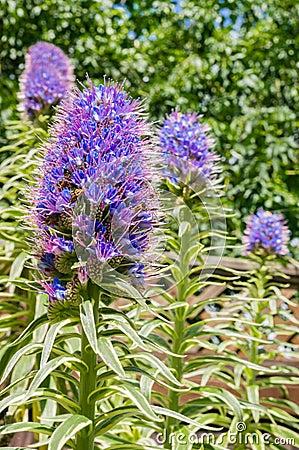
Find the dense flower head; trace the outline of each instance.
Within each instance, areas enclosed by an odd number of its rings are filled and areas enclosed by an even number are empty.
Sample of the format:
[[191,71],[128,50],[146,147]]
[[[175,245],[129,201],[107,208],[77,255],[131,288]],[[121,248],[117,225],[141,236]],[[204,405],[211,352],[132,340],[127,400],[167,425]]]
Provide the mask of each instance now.
[[64,97],[67,91],[72,87],[74,79],[73,74],[73,67],[68,58],[61,49],[52,44],[44,42],[39,42],[29,48],[25,58],[25,69],[20,79],[20,91],[21,109],[29,118],[33,118],[42,114],[49,114],[51,106],[58,104]]
[[75,89],[58,109],[55,122],[51,130],[51,136],[45,146],[45,155],[31,196],[33,205],[30,210],[35,226],[35,245],[37,249],[38,269],[51,280],[47,291],[51,299],[58,300],[74,297],[77,289],[89,279],[100,284],[102,279],[102,271],[105,264],[119,273],[143,279],[145,266],[148,261],[153,241],[157,207],[155,191],[150,183],[156,174],[151,160],[154,155],[154,148],[151,142],[151,126],[145,119],[140,101],[131,99],[119,84],[105,83],[96,88],[90,81],[90,86],[82,91]]
[[263,250],[270,254],[284,255],[288,253],[287,244],[289,240],[290,233],[281,214],[273,213],[266,211],[261,207],[256,214],[252,214],[249,219],[245,231],[245,235],[243,239],[243,243],[246,244],[246,252],[254,252],[258,250]]
[[184,114],[176,110],[167,116],[160,130],[160,147],[164,158],[165,166],[165,176],[170,179],[173,183],[185,182],[188,178],[188,173],[193,172],[192,178],[201,179],[205,182],[211,182],[215,180],[218,169],[217,163],[218,157],[212,150],[214,144],[209,134],[210,127],[200,122],[201,117],[196,113],[188,113]]

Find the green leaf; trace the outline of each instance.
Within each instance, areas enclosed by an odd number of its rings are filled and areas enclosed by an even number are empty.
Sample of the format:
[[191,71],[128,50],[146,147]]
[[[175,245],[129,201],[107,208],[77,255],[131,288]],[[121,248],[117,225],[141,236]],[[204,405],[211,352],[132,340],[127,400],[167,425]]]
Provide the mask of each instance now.
[[[42,344],[32,343],[23,347],[16,352],[6,366],[2,377],[0,381],[0,385],[1,385],[13,369],[15,365],[16,365],[20,358],[31,350],[35,348],[42,348],[43,346]],[[1,362],[0,364],[0,369],[1,367]]]
[[97,341],[97,335],[95,322],[92,302],[89,300],[87,300],[80,304],[80,317],[83,329],[85,333],[89,343],[91,347],[96,354],[100,354]]
[[185,298],[189,298],[188,297],[193,295],[195,292],[199,291],[200,287],[201,287],[198,281],[195,282],[191,283],[190,283],[186,290],[185,294]]
[[200,249],[199,243],[197,243],[194,245],[189,247],[185,254],[183,256],[183,264],[190,265],[191,265],[191,263],[195,262],[197,254],[199,253],[199,249]]
[[46,336],[43,347],[43,351],[41,357],[40,365],[41,367],[45,365],[46,364],[52,350],[52,348],[54,344],[56,336],[61,329],[66,325],[72,322],[73,321],[69,318],[65,320],[51,325],[46,335]]
[[124,396],[130,399],[146,417],[148,417],[150,420],[159,421],[159,418],[155,415],[151,406],[143,394],[132,386],[128,384],[124,385],[126,386],[111,386],[113,389],[120,393]]
[[108,447],[107,450],[161,450],[161,447],[154,446],[150,445],[140,445],[132,443],[128,444],[124,444],[114,445]]
[[11,343],[10,342],[10,346],[14,346],[21,343],[22,342],[28,337],[38,328],[44,324],[49,322],[48,318],[46,314],[44,314],[36,319],[28,325],[22,333],[16,340]]
[[140,292],[135,288],[127,282],[123,280],[116,280],[115,283],[115,287],[119,289],[121,293],[129,298],[133,299],[143,307],[146,311],[151,312],[150,308],[147,305],[144,298]]
[[175,281],[180,282],[184,277],[182,272],[178,266],[174,264],[170,268],[172,275]]
[[22,402],[23,399],[25,395],[24,393],[19,393],[15,394],[12,394],[6,397],[1,401],[0,402],[0,413],[5,410],[8,406],[13,405],[13,404]]
[[[174,302],[169,305],[165,306],[163,304],[163,311],[167,311],[172,310],[183,307],[186,307],[186,302],[180,301],[182,302]],[[161,306],[156,306],[158,307],[153,308],[153,310],[158,309],[156,310],[161,310]]]
[[[90,393],[88,398],[88,402],[95,401],[95,402],[103,399],[104,398],[107,400],[109,397],[115,394],[115,390],[114,387],[108,386],[110,387],[101,387],[96,389],[92,392]],[[113,374],[112,370],[111,373],[112,374]]]
[[261,403],[273,406],[276,406],[280,408],[280,410],[284,409],[289,409],[299,417],[299,406],[293,401],[278,398],[278,399],[275,398],[261,397]]
[[[260,423],[260,428],[270,432],[273,436],[278,437],[281,439],[288,439],[290,443],[292,442],[295,448],[296,446],[297,448],[299,441],[299,434],[288,427],[283,426],[276,424],[266,424],[262,423],[261,425]],[[270,443],[272,439],[270,437]]]
[[198,422],[194,420],[189,418],[184,415],[166,408],[164,408],[157,406],[153,406],[152,409],[158,414],[159,414],[163,415],[167,417],[171,417],[178,420],[178,421],[190,424],[195,426],[199,429],[206,429],[211,430],[220,431],[223,429],[221,428],[209,427],[209,426],[201,424]]
[[174,437],[171,442],[175,442],[175,450],[192,450],[193,446],[193,444],[190,440],[190,436],[193,432],[185,426],[184,426],[174,433]]
[[179,238],[180,238],[186,234],[186,233],[190,232],[191,228],[190,222],[184,221],[182,222],[181,222],[179,226],[179,230],[178,234]]
[[[68,411],[72,414],[79,412],[80,408],[73,400],[66,395],[56,390],[48,388],[43,389],[37,389],[34,393],[34,397],[26,401],[26,403],[35,403],[36,399],[41,400],[46,400],[50,399],[55,401],[62,406]],[[25,402],[26,393],[18,393],[14,394],[11,394],[3,399],[0,403],[0,413],[8,407],[12,405],[20,404]]]
[[[144,384],[141,383],[144,378],[151,381],[143,381],[148,387],[150,382],[151,384],[155,382],[162,386],[166,388],[174,391],[183,393],[187,391],[186,389],[175,388],[173,385],[168,384],[150,373],[141,368],[131,365],[123,367],[125,373],[132,373],[136,374],[141,375],[140,382],[141,391],[144,393],[143,388]],[[114,378],[114,371],[107,371],[98,375],[98,380],[101,381],[110,380],[108,379]],[[92,395],[97,391],[96,389]],[[148,399],[147,395],[146,396]]]
[[79,362],[81,361],[77,358],[73,356],[66,356],[62,355],[55,358],[48,362],[45,366],[40,369],[39,369],[34,378],[26,395],[25,400],[26,402],[29,397],[33,395],[35,391],[45,379],[47,376],[61,365],[72,361]]
[[134,344],[139,347],[145,350],[149,350],[148,349],[142,340],[136,332],[130,325],[129,323],[123,320],[112,319],[112,320],[108,322],[112,325],[114,325],[119,329],[130,339],[131,339]]
[[135,417],[142,414],[136,406],[122,406],[106,413],[102,416],[100,418],[97,422],[95,434],[98,436],[102,435],[108,431],[116,424],[123,420],[127,417]]
[[[285,423],[289,423],[293,422],[293,425],[295,422],[299,422],[299,417],[293,416],[287,412],[282,409],[276,408],[271,407],[270,409],[269,407],[269,413],[273,418],[277,418],[284,422]],[[294,413],[294,410],[291,412]]]
[[[131,355],[127,355],[126,358],[131,358],[145,360],[149,362],[153,367],[157,368],[162,375],[176,386],[183,386],[183,384],[178,381],[163,362],[153,355],[148,353],[135,353]],[[188,389],[185,390],[188,391]]]
[[201,393],[202,395],[207,396],[213,396],[220,399],[229,406],[229,408],[233,410],[237,417],[239,421],[243,421],[243,416],[242,409],[239,402],[238,401],[235,396],[228,391],[225,390],[220,388],[209,387],[205,386],[204,388],[199,387],[198,389]]
[[[12,283],[16,286],[21,288],[23,290],[27,291],[31,291],[37,288],[37,283],[38,282],[29,280],[26,278],[21,278],[23,277],[17,278],[13,279],[15,280],[10,280],[9,278],[5,277],[4,278],[0,277],[2,278],[1,282],[5,282]],[[9,237],[7,236],[5,236],[5,239]]]
[[1,450],[28,450],[28,448],[22,447],[1,447]]
[[142,327],[140,330],[140,334],[143,336],[147,336],[156,328],[160,326],[161,326],[162,322],[159,320],[152,320],[154,321],[150,321],[142,325]]
[[156,381],[154,376],[149,376],[148,372],[145,372],[140,378],[140,387],[141,391],[148,401],[150,401],[153,387],[155,382]]
[[34,402],[36,397],[39,400],[53,400],[56,402],[72,414],[74,414],[80,411],[80,408],[78,404],[69,396],[60,392],[56,389],[46,388],[40,388],[35,391],[34,395],[34,399],[27,403],[31,403]]
[[30,255],[27,254],[29,253],[21,252],[15,259],[11,267],[9,276],[10,280],[13,280],[20,277],[22,273],[24,266],[25,262],[29,259],[30,259]]
[[280,385],[278,386],[283,386],[289,384],[293,384],[297,385],[299,381],[299,377],[290,377],[276,376],[272,376],[274,377],[269,377],[259,380],[256,381],[256,384],[261,387],[270,387]]
[[[256,385],[250,385],[246,387],[248,401],[254,404],[259,405],[259,387]],[[256,423],[260,422],[259,421],[259,411],[255,410],[252,410],[252,415],[255,422]]]
[[92,421],[84,416],[80,415],[73,415],[67,419],[57,427],[52,436],[49,442],[48,450],[61,450],[69,439],[73,438],[79,431],[91,425],[92,425]]
[[[46,294],[38,294],[35,299],[35,311],[34,318],[38,318],[44,315],[47,315],[48,303],[48,295]],[[48,319],[47,323],[43,324],[42,326],[35,329],[32,335],[32,338],[34,342],[43,342],[50,323]]]
[[24,422],[22,423],[16,423],[5,425],[1,427],[0,428],[0,435],[3,434],[17,433],[18,432],[29,431],[36,432],[48,435],[51,435],[54,430],[54,427],[39,423],[33,422]]
[[[191,373],[189,372],[195,371],[198,367],[202,366],[207,365],[214,361],[218,363],[222,362],[223,363],[233,363],[235,366],[237,363],[263,373],[273,373],[277,370],[253,363],[249,361],[242,360],[242,359],[232,355],[226,356],[220,355],[210,355],[200,356],[191,360],[186,363],[186,372]],[[211,320],[215,320],[214,318]]]
[[255,427],[252,431],[252,442],[250,442],[251,449],[254,450],[268,450],[269,446],[267,445],[266,447],[265,437],[266,436],[257,429]]
[[122,366],[117,354],[109,338],[101,337],[98,340],[98,345],[99,353],[98,353],[107,366],[120,376],[125,378],[125,373]]

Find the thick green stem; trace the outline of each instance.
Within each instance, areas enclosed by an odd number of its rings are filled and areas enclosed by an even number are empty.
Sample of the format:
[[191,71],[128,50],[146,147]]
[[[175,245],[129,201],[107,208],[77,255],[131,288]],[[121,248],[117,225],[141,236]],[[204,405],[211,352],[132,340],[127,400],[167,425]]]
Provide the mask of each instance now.
[[[263,319],[262,312],[263,308],[267,306],[267,300],[263,301],[266,296],[266,291],[265,280],[268,274],[268,268],[266,264],[266,259],[262,258],[259,260],[260,264],[259,269],[256,274],[256,281],[252,291],[252,296],[261,300],[256,302],[255,307],[252,307],[253,318],[252,319],[255,324],[261,324]],[[260,358],[258,352],[258,342],[254,341],[251,341],[251,346],[248,353],[248,357],[249,361],[255,364],[260,364]],[[248,371],[248,385],[255,385],[256,381],[256,370],[251,368]],[[250,329],[253,337],[263,338],[264,337],[261,332],[257,330],[256,325],[255,325]]]
[[[180,350],[183,340],[183,335],[184,331],[185,321],[184,317],[176,317],[174,327],[174,333],[173,352],[180,355]],[[179,381],[182,381],[183,371],[183,358],[173,356],[171,359],[171,367],[174,371],[174,374]],[[168,408],[173,411],[179,412],[179,405],[180,393],[169,389],[168,400]],[[165,448],[172,449],[171,435],[173,428],[177,421],[175,418],[168,417],[166,421],[166,438]]]
[[[177,302],[186,302],[186,292],[189,281],[188,275],[189,269],[189,262],[185,259],[190,243],[190,236],[189,231],[183,234],[181,239],[180,262],[180,269],[182,278],[178,285]],[[184,333],[186,313],[186,307],[183,307],[175,309],[173,340],[172,352],[181,355],[182,351],[181,347],[184,339]],[[182,382],[184,365],[182,357],[171,356],[171,366],[178,381]],[[175,418],[168,417],[166,421],[166,439],[165,448],[172,449],[171,434],[174,430],[175,426],[178,422]],[[173,411],[179,412],[179,407],[180,393],[169,389],[168,398],[168,408]]]
[[[80,382],[79,395],[80,413],[89,419],[94,423],[95,415],[95,401],[89,400],[89,395],[97,388],[97,373],[96,369],[97,361],[97,356],[90,346],[86,334],[82,328],[81,351],[81,358],[88,368],[88,370],[83,368],[80,373]],[[94,450],[94,428],[92,425],[92,430],[83,429],[77,436],[76,450]],[[93,309],[95,321],[95,325],[97,326],[99,318],[99,294],[97,289],[90,293],[92,293],[94,304]]]

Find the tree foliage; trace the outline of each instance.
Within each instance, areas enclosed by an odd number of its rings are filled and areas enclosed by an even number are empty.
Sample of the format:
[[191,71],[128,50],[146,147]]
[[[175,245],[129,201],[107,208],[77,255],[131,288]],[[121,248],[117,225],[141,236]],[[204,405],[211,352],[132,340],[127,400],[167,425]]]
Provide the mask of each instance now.
[[[208,0],[204,3],[190,0],[173,1],[161,0],[112,1],[108,0],[81,0],[72,3],[67,0],[22,0],[14,1],[2,0],[3,30],[1,41],[2,75],[1,83],[2,101],[2,120],[14,113],[18,86],[18,78],[24,66],[24,55],[28,47],[41,39],[52,42],[62,48],[73,59],[79,81],[84,79],[87,72],[94,80],[100,80],[104,74],[118,80],[126,80],[126,88],[135,96],[145,96],[153,119],[160,119],[176,105],[184,112],[196,110],[202,112],[214,131],[218,151],[224,156],[227,202],[237,213],[238,218],[262,205],[270,209],[284,212],[295,235],[299,213],[296,186],[298,182],[298,107],[299,101],[297,49],[299,8],[295,0],[240,1]],[[241,227],[239,219],[231,223],[232,229]]]

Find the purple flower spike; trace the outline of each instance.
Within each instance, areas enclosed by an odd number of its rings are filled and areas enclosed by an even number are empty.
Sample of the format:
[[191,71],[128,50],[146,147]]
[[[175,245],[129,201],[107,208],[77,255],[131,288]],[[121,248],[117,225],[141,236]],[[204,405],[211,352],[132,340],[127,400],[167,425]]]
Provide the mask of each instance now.
[[45,154],[36,181],[36,185],[31,192],[31,208],[30,213],[35,229],[34,246],[40,272],[48,278],[47,282],[50,298],[57,299],[57,288],[60,296],[63,295],[57,281],[53,284],[53,278],[58,279],[65,290],[66,301],[70,298],[74,301],[76,295],[89,279],[100,284],[103,276],[103,266],[108,266],[108,271],[143,280],[149,269],[153,245],[156,241],[154,232],[159,208],[155,191],[150,183],[155,177],[154,164],[157,160],[151,140],[151,127],[144,117],[141,103],[130,98],[119,84],[105,83],[96,88],[90,81],[90,88],[84,88],[83,92],[75,89],[59,107],[54,124],[51,129],[51,136],[45,146]]
[[284,255],[288,253],[287,243],[289,242],[290,232],[286,225],[282,215],[263,210],[261,207],[256,214],[252,214],[249,219],[245,231],[245,235],[243,238],[243,243],[246,244],[246,249],[247,253],[254,252],[261,249],[270,254]]
[[39,42],[29,48],[25,58],[25,70],[20,79],[20,91],[21,109],[25,115],[31,118],[37,117],[41,114],[49,114],[51,106],[57,105],[64,97],[66,93],[72,86],[74,81],[73,72],[73,67],[67,57],[61,49],[52,44],[44,42]]
[[216,175],[219,171],[217,164],[218,156],[211,150],[214,144],[209,134],[210,127],[200,122],[200,116],[196,113],[192,113],[182,114],[176,110],[167,116],[160,131],[160,147],[166,164],[165,175],[171,182],[176,184],[181,181],[186,182],[188,179],[188,174],[192,173],[192,180],[201,178],[202,180],[211,182],[215,180]]
[[58,301],[62,301],[65,299],[66,295],[66,289],[62,286],[61,282],[58,278],[54,278],[53,282],[49,284],[42,283],[44,288],[46,292],[49,296],[49,301],[52,302]]

